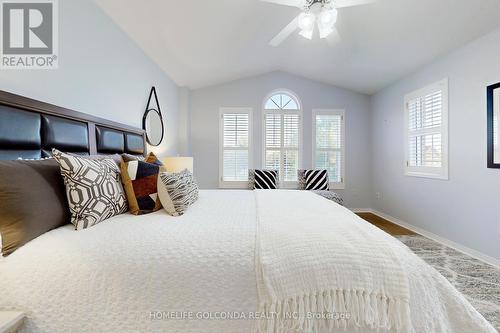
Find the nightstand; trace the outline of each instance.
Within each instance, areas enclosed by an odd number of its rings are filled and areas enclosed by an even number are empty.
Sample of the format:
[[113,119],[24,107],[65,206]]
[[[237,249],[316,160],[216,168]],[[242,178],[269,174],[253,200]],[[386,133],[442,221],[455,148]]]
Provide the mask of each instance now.
[[0,333],[13,333],[17,332],[17,329],[21,326],[25,316],[23,312],[13,311],[0,311]]

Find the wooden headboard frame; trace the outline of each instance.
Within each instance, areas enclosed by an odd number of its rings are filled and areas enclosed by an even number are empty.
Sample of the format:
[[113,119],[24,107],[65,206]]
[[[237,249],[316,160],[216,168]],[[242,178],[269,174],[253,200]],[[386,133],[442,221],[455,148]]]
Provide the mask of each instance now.
[[144,147],[144,155],[146,155],[147,148],[145,131],[142,129],[101,118],[66,108],[54,105],[4,91],[0,91],[0,106],[6,106],[21,110],[29,111],[43,115],[49,115],[85,123],[87,124],[88,131],[89,149],[90,154],[93,155],[98,154],[97,143],[96,126],[122,132],[126,134],[128,133],[142,136]]

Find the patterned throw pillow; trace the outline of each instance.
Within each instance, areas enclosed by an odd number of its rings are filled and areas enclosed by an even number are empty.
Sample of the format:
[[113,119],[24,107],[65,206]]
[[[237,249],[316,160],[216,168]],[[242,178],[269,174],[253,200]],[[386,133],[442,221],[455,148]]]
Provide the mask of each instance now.
[[305,190],[329,190],[329,183],[328,174],[327,170],[306,170],[304,174],[305,178]]
[[319,190],[317,191],[312,191],[312,192],[321,196],[342,206],[343,206],[343,200],[341,196],[337,193],[329,190],[327,191]]
[[[146,159],[144,156],[131,155],[131,154],[124,153],[122,154],[121,155],[121,160],[126,162],[133,161],[146,161],[147,157]],[[152,154],[155,155],[152,153],[150,153],[148,156],[148,159]]]
[[297,171],[297,175],[298,189],[301,190],[305,190],[306,184],[305,175],[305,171],[307,170],[300,169]]
[[278,184],[279,174],[277,170],[254,170],[254,189],[276,189],[278,188]]
[[248,172],[248,189],[253,190],[255,185],[254,186],[255,180],[255,170],[253,169],[249,169]]
[[158,182],[158,195],[164,208],[170,216],[182,216],[185,212],[198,198],[199,191],[198,186],[192,174],[187,169],[179,173],[167,173],[165,172],[161,173]]
[[72,156],[53,149],[52,151],[55,159],[59,164],[66,188],[66,193],[71,214],[71,221],[77,230],[88,228],[116,215],[127,212],[127,202],[123,188],[120,179],[120,172],[116,162],[111,159],[94,160],[83,157]]
[[127,197],[130,212],[134,215],[141,215],[151,213],[161,209],[161,203],[158,197],[157,190],[158,177],[162,164],[152,152],[145,161],[137,160],[130,160],[128,161],[124,158],[120,165],[121,171],[121,176]]

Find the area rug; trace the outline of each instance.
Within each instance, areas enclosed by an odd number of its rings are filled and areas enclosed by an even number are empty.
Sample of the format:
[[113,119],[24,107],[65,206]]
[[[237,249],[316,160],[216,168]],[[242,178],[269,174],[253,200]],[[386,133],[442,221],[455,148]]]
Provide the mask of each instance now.
[[500,269],[490,265],[422,236],[395,236],[401,241],[408,246],[411,250],[441,273],[444,277],[448,279],[455,288],[460,291],[481,314],[500,332]]

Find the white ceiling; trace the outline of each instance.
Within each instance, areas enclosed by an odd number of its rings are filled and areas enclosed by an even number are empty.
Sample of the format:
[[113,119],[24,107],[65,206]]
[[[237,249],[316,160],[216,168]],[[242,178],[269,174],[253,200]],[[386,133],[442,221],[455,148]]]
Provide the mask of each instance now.
[[276,49],[267,44],[298,13],[300,9],[270,4],[255,0],[151,0],[146,1],[118,0],[96,0],[106,13],[111,16],[178,85],[193,89],[277,70],[282,70],[311,79],[370,94],[375,92],[439,56],[500,26],[500,0],[379,0],[376,4],[340,9],[337,26],[342,40],[333,45],[316,37],[311,41],[294,34]]

